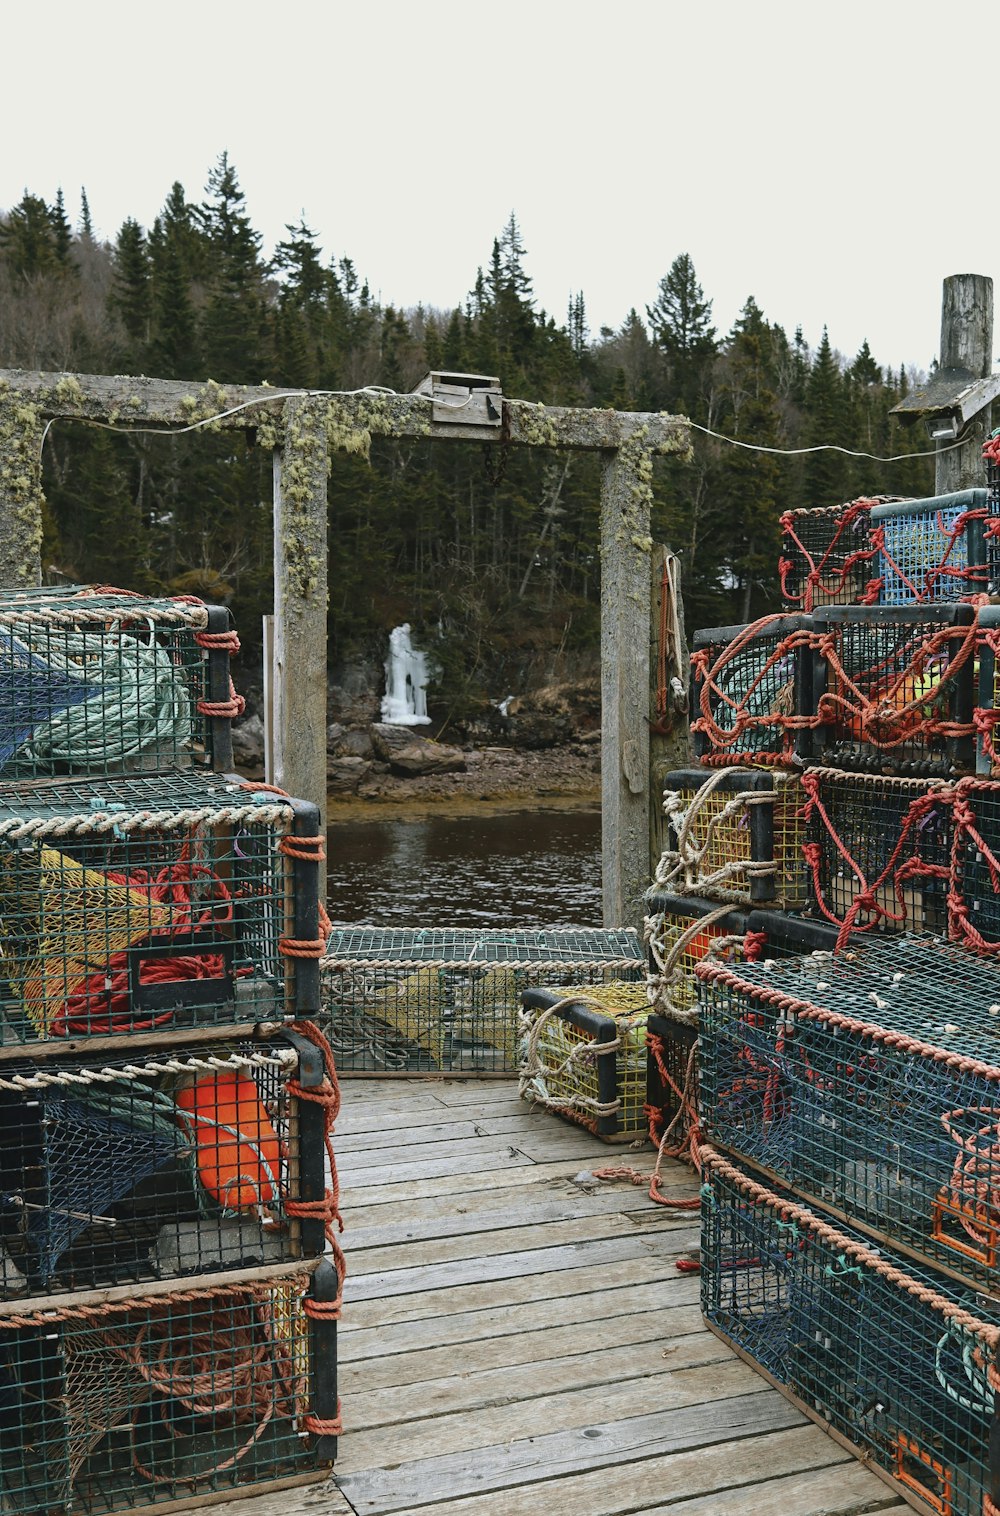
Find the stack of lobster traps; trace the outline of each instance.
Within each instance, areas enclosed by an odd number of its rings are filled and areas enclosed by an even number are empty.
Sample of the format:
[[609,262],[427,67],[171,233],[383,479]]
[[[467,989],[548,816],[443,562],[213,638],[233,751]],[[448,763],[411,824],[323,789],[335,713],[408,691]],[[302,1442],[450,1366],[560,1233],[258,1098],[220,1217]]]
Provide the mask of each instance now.
[[333,1459],[339,1427],[335,1343],[343,1273],[331,1139],[338,1098],[332,1057],[314,1022],[319,1005],[324,846],[316,807],[232,775],[231,721],[243,708],[230,680],[229,659],[239,646],[227,612],[190,599],[149,599],[109,588],[0,593],[0,1513],[89,1516],[301,1483]]
[[837,510],[787,515],[780,576],[787,609],[747,627],[716,628],[694,636],[692,699],[699,768],[667,779],[667,845],[648,899],[647,939],[652,956],[648,1094],[662,1131],[681,1114],[695,1124],[702,1178],[702,1305],[711,1328],[919,1510],[945,1516],[996,1516],[1000,1502],[1000,773],[992,734],[1000,716],[996,657],[999,644],[1000,435],[986,444],[987,487],[922,501],[857,501]]

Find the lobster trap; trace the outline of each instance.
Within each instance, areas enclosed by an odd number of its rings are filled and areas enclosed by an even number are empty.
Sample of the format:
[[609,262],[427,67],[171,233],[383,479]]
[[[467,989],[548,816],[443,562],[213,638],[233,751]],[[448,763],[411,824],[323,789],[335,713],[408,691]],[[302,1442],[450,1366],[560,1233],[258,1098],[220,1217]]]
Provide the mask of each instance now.
[[948,922],[950,936],[979,952],[1000,953],[1000,779],[965,779],[953,787],[950,805],[952,842]]
[[996,1301],[959,1288],[887,1249],[874,1249],[852,1229],[832,1225],[784,1192],[768,1189],[711,1149],[704,1150],[701,1254],[702,1308],[709,1326],[780,1388],[795,1404],[865,1462],[903,1499],[934,1516],[992,1516],[991,1494],[1000,1493],[997,1348],[1000,1337],[1000,1309]]
[[807,879],[802,853],[804,830],[801,814],[803,800],[798,777],[778,770],[721,769],[706,777],[704,769],[672,771],[665,776],[663,809],[666,820],[666,846],[654,875],[654,887],[679,895],[693,895],[740,904],[773,902],[794,910],[808,902]]
[[233,767],[231,722],[244,708],[232,685],[229,657],[240,648],[228,610],[183,598],[148,599],[119,590],[75,588],[68,591],[0,592],[0,780],[9,781],[72,775],[97,776],[193,767],[222,770]]
[[888,773],[911,777],[947,777],[971,771],[975,763],[974,670],[978,632],[976,612],[967,604],[931,606],[828,607],[815,615],[812,757],[821,764],[858,772]]
[[[997,656],[1000,651],[1000,605],[991,604],[980,607],[978,613],[978,648],[976,704],[973,717],[976,731],[977,747],[976,771],[984,775],[996,774],[1000,778],[1000,759],[996,750],[994,732],[1000,720],[1000,663]],[[995,508],[1000,515],[1000,498]]]
[[408,1074],[439,1071],[455,1074],[514,1073],[517,1068],[518,1017],[522,992],[528,987],[555,982],[579,987],[599,986],[609,980],[644,980],[645,965],[638,933],[628,929],[496,929],[482,930],[378,928],[346,928],[332,931],[321,966],[324,1031],[332,1044],[340,1073]]
[[155,1033],[225,1025],[246,1027],[316,1013],[317,1000],[322,844],[315,806],[218,776],[175,773],[148,778],[124,778],[0,787],[0,1054],[27,1043],[56,1039]]
[[731,968],[706,962],[697,971],[701,984],[701,1112],[706,1133],[712,1141],[873,1235],[964,1281],[1000,1294],[1000,968],[940,939],[886,938],[849,952]]
[[811,724],[812,624],[810,616],[770,615],[748,625],[705,629],[694,632],[691,660],[691,728],[699,761],[711,765],[791,765],[808,756],[808,729]]
[[869,592],[877,550],[871,541],[870,520],[873,507],[894,497],[863,497],[841,505],[787,511],[779,518],[783,535],[779,571],[782,601],[787,611],[809,613],[826,604],[861,603]]
[[944,495],[876,506],[871,511],[872,540],[878,550],[878,602],[883,605],[949,602],[991,592],[993,575],[990,563],[992,531],[998,523],[991,516],[987,489],[971,489]]
[[324,1221],[312,1212],[324,1203],[328,1126],[325,1112],[333,1096],[320,1040],[290,1031],[237,1044],[210,1042],[179,1050],[129,1050],[97,1065],[66,1059],[0,1064],[0,1300],[91,1290],[282,1263],[324,1252]]
[[339,1426],[336,1389],[336,1286],[333,1266],[322,1260],[313,1273],[278,1273],[263,1281],[227,1281],[224,1288],[201,1287],[73,1309],[0,1315],[0,1509],[28,1516],[96,1516],[117,1511],[141,1512],[161,1503],[305,1482],[334,1457]]
[[802,851],[810,883],[810,910],[847,932],[877,930],[946,932],[952,832],[949,786],[943,781],[848,773],[838,769],[817,767],[807,771],[801,778],[803,843]]
[[606,1141],[629,1141],[646,1136],[646,1025],[649,1009],[644,983],[612,982],[581,991],[571,987],[526,989],[523,994],[518,1046],[519,1096],[579,1124]]
[[[694,972],[695,965],[707,957],[719,957],[728,962],[737,961],[747,950],[747,916],[745,912],[699,898],[680,896],[653,887],[645,896],[644,940],[649,955],[648,992],[650,1003],[662,1017],[676,1023],[697,1024],[698,990]],[[751,953],[764,942],[762,936],[749,944]]]

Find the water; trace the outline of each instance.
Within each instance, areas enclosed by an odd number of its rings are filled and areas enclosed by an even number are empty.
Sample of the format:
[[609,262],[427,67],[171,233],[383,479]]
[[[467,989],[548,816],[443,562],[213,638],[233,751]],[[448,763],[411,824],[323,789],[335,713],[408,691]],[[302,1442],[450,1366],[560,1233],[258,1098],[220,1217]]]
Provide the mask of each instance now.
[[596,810],[576,812],[549,811],[494,814],[473,817],[431,816],[414,820],[340,821],[330,829],[328,841],[329,873],[328,910],[334,925],[507,927],[602,926],[600,816]]

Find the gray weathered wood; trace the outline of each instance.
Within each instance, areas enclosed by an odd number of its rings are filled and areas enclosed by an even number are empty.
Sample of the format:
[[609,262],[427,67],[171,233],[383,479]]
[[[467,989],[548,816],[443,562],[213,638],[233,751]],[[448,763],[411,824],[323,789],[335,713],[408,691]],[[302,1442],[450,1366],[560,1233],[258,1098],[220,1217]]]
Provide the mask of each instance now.
[[43,423],[37,407],[26,397],[0,379],[0,587],[29,587],[39,584],[41,579],[40,551],[42,536],[41,454]]
[[[802,1426],[742,1441],[734,1458],[724,1444],[566,1476],[555,1483],[532,1484],[424,1508],[423,1516],[538,1516],[543,1510],[546,1516],[618,1516],[651,1510],[666,1494],[674,1502],[705,1495],[722,1500],[743,1494],[744,1506],[734,1506],[741,1516],[757,1516],[756,1500],[763,1496],[760,1480],[781,1480],[789,1474],[803,1474],[803,1485],[848,1473],[847,1457],[813,1427]],[[791,1502],[783,1508],[782,1516],[803,1516],[803,1508]],[[868,1495],[878,1488],[869,1481]]]
[[500,1489],[623,1462],[633,1458],[648,1458],[800,1425],[802,1417],[775,1392],[764,1388],[747,1394],[605,1422],[599,1396],[593,1399],[594,1420],[586,1425],[477,1448],[474,1459],[467,1450],[428,1458],[387,1470],[374,1467],[338,1476],[338,1484],[360,1516],[379,1516],[383,1513],[411,1511],[436,1501]]
[[326,788],[327,608],[328,593],[327,510],[328,449],[325,417],[320,402],[309,400],[286,401],[283,446],[274,454],[274,668],[273,691],[275,783],[297,797],[311,801],[321,809],[321,830],[325,832]]
[[606,927],[641,926],[643,894],[648,882],[649,732],[647,718],[649,677],[650,555],[651,452],[638,440],[603,457],[601,504],[602,808],[603,918]]
[[[993,365],[993,280],[986,275],[962,274],[946,278],[943,283],[940,367],[964,369],[977,378],[990,376]],[[946,444],[939,444],[935,464],[935,490],[940,494],[983,484],[982,445],[989,433],[991,424],[991,406],[986,406],[973,419],[964,435],[963,446],[946,450]]]
[[[201,382],[173,381],[137,376],[112,376],[0,369],[0,380],[37,406],[42,417],[60,416],[108,420],[126,427],[151,426],[174,430],[208,421],[212,430],[252,430],[262,421],[279,421],[285,400],[317,399],[331,419],[331,445],[362,450],[371,436],[403,436],[484,442],[495,440],[495,433],[450,422],[431,422],[431,402],[425,397],[368,391],[347,394]],[[625,413],[606,410],[542,406],[519,400],[504,401],[511,445],[596,450],[619,447],[641,430],[648,446],[656,453],[684,452],[690,444],[687,418],[655,413]]]
[[[680,591],[680,566],[676,557],[667,547],[657,544],[651,551],[650,679],[650,712],[649,874],[651,879],[666,845],[662,800],[664,776],[672,770],[684,767],[690,762],[690,732],[686,701],[689,682],[688,652],[684,629],[683,603]],[[664,571],[667,575],[667,626],[665,642],[665,703],[660,690],[660,644],[662,629],[661,601],[664,594]],[[672,678],[681,682],[683,695],[671,686]],[[676,594],[671,608],[670,582],[676,584]]]

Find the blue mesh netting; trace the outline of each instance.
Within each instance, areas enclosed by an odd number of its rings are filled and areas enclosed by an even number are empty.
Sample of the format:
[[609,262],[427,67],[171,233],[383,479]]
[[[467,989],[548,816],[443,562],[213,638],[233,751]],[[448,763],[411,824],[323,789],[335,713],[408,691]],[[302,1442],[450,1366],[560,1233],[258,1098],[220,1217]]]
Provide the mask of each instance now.
[[97,693],[97,688],[78,676],[52,666],[9,632],[0,629],[0,765],[6,762],[19,747],[30,738],[35,726],[50,721],[61,712],[85,702]]

